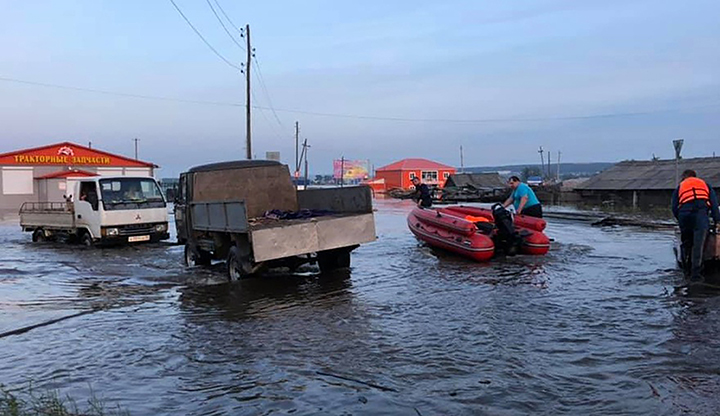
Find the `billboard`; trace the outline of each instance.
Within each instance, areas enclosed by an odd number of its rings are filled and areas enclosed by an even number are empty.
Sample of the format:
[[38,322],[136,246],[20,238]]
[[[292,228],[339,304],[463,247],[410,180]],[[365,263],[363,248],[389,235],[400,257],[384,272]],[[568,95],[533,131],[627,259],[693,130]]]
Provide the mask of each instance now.
[[333,161],[333,177],[340,180],[341,176],[345,180],[361,180],[368,179],[370,175],[369,162],[368,160],[347,160],[337,159]]

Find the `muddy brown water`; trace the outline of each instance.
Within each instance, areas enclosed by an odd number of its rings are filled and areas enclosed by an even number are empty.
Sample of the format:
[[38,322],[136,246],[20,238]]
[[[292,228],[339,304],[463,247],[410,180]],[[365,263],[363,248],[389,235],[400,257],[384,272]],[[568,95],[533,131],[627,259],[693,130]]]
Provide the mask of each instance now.
[[292,275],[280,273],[226,285],[221,263],[208,268],[186,268],[181,265],[182,247],[157,244],[122,248],[92,249],[48,243],[34,245],[11,218],[0,224],[0,333],[97,307],[99,311],[0,339],[0,382],[11,388],[57,389],[79,401],[88,396],[91,389],[109,404],[117,403],[135,415],[259,415],[263,414],[416,415],[635,414],[639,415],[716,414],[720,401],[720,291],[686,291],[672,261],[672,232],[645,231],[637,228],[593,228],[585,224],[550,220],[547,234],[556,240],[546,257],[517,256],[479,265],[418,244],[406,227],[405,218],[412,206],[408,201],[375,201],[378,241],[355,250],[352,270],[325,276],[311,268]]

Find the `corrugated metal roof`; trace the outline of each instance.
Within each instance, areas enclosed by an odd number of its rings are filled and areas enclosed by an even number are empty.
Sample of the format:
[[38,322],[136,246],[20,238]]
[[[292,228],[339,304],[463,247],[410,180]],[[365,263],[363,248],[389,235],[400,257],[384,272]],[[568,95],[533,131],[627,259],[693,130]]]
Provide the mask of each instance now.
[[504,188],[506,185],[498,173],[494,172],[490,173],[459,173],[450,175],[445,184],[444,187],[457,187],[470,186],[478,189],[483,188]]
[[435,162],[430,160],[419,158],[407,158],[377,169],[375,171],[388,171],[405,170],[428,169],[432,169],[436,170],[440,169],[447,170],[454,170],[454,167]]
[[[675,181],[676,167],[675,160],[658,160],[654,161],[623,161],[592,177],[584,183],[579,185],[576,189],[583,190],[672,190],[678,186]],[[713,187],[720,186],[720,158],[701,158],[681,159],[678,164],[679,176],[685,169],[692,169],[696,171],[699,177],[710,183]]]

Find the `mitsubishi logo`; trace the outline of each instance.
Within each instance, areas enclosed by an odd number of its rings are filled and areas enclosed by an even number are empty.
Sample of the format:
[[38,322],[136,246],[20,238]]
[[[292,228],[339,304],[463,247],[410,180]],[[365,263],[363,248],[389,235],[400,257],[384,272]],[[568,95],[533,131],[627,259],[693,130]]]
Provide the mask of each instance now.
[[135,218],[136,221],[141,221],[141,217],[140,214],[137,214]]

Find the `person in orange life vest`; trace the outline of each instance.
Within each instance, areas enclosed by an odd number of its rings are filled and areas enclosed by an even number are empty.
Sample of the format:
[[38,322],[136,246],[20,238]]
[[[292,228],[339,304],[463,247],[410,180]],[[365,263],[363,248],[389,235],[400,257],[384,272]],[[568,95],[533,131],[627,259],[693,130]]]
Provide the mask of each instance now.
[[689,270],[692,281],[702,281],[701,270],[705,238],[710,227],[708,213],[710,211],[716,225],[720,222],[720,213],[716,194],[711,186],[697,176],[696,172],[692,170],[685,170],[682,175],[682,181],[672,196],[672,211],[674,216],[678,221],[681,232],[681,257],[686,273]]

